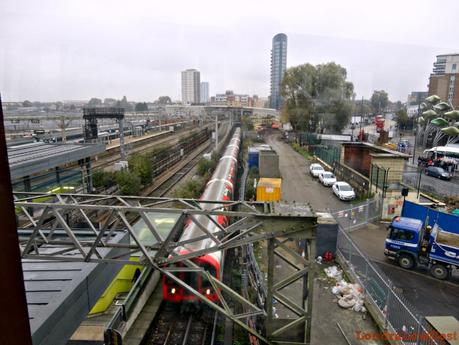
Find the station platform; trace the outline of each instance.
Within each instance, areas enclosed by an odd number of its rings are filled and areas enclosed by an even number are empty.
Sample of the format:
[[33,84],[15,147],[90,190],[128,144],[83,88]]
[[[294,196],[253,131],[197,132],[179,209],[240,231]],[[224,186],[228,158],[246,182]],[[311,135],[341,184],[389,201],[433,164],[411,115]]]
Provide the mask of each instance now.
[[[175,131],[168,130],[164,130],[166,131],[162,131],[148,134],[140,136],[129,136],[125,137],[124,142],[125,140],[125,145],[129,144],[133,144],[137,143],[154,138],[161,137],[165,136],[174,132]],[[110,140],[106,147],[107,152],[108,151],[119,148],[120,144],[120,142],[119,138],[111,140]]]

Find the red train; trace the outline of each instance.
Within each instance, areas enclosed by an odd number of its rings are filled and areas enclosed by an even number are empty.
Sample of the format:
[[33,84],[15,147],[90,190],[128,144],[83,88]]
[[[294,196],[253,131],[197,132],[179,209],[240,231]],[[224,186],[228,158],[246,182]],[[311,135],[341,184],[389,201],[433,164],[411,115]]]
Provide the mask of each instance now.
[[[235,187],[237,172],[237,161],[240,150],[241,128],[236,128],[231,140],[219,162],[201,197],[201,200],[209,200],[224,201],[233,199],[233,190]],[[198,299],[182,287],[171,280],[163,276],[163,296],[164,300],[177,303],[185,301],[188,302],[193,302]],[[217,301],[218,297],[211,286],[210,282],[204,280],[201,275],[196,273],[181,272],[177,273],[182,280],[212,301]],[[191,260],[202,267],[217,279],[221,279],[221,268],[223,256],[221,251],[217,251]],[[199,241],[175,249],[178,254],[184,254],[213,246],[215,243],[210,239]],[[194,222],[188,222],[179,241],[189,240],[203,235],[203,233]],[[218,228],[213,222],[206,217],[202,216],[196,216],[199,222],[211,232],[217,232]],[[228,224],[228,219],[224,216],[213,216],[220,226],[226,227]],[[202,204],[203,209],[213,209],[219,204]],[[182,266],[183,264],[177,262],[176,266]]]

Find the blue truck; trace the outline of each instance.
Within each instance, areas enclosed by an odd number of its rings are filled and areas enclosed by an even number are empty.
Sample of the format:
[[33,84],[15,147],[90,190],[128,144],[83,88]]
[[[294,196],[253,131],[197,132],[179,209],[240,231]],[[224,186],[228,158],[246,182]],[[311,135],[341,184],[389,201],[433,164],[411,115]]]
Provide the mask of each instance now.
[[412,269],[418,266],[427,267],[434,278],[441,279],[445,279],[449,277],[454,269],[459,268],[459,234],[443,230],[436,224],[432,227],[428,226],[424,227],[422,221],[418,219],[403,217],[395,217],[389,227],[389,231],[385,243],[385,255],[396,260],[401,267],[407,269]]

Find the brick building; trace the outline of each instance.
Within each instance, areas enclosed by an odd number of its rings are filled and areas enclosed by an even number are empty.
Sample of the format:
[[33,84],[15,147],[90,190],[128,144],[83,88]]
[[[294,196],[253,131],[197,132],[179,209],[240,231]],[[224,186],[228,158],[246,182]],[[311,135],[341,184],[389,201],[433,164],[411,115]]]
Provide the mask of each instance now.
[[444,55],[438,55],[437,59],[434,63],[433,73],[430,75],[429,82],[429,86],[428,95],[438,95],[443,100],[450,102],[453,106],[455,108],[459,107],[459,54],[446,54]]

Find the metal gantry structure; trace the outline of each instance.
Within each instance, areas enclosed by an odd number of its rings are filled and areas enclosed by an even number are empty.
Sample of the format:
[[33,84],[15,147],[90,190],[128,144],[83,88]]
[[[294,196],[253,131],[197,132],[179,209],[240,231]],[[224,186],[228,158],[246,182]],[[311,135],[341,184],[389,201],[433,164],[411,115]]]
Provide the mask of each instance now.
[[[317,215],[307,207],[296,205],[234,201],[221,202],[187,199],[144,197],[128,197],[108,195],[29,193],[15,192],[14,196],[17,213],[19,234],[28,234],[20,237],[21,254],[23,259],[93,262],[107,262],[133,264],[128,258],[134,254],[140,255],[140,264],[150,266],[194,295],[202,302],[220,313],[266,344],[310,344],[313,283],[315,268],[315,246]],[[264,308],[260,308],[232,288],[226,285],[195,264],[191,259],[214,252],[241,246],[267,240],[267,298]],[[182,280],[177,272],[192,272],[208,279],[220,299],[216,304]],[[178,219],[167,236],[163,237],[149,217],[156,214],[172,214]],[[302,305],[298,305],[282,293],[282,289],[298,281],[302,280],[306,291]],[[179,256],[173,249],[207,238],[212,239],[213,245],[208,248]],[[296,318],[279,325],[273,313],[273,301],[277,301],[295,314]],[[202,231],[202,236],[188,241],[177,240],[186,222],[194,222]],[[296,271],[276,282],[274,271],[274,260],[277,255]],[[156,242],[150,245],[143,244],[134,228],[134,224],[139,220],[143,220]],[[249,327],[245,320],[257,314],[264,319],[264,330]],[[205,216],[220,229],[217,233],[209,233],[196,216]],[[300,329],[303,339],[300,343],[283,340],[286,332]],[[100,255],[99,249],[111,247],[121,248],[123,254],[111,257]],[[128,232],[131,243],[117,243],[112,240],[117,232]],[[226,216],[231,222],[225,229],[215,220],[218,215]],[[244,313],[238,314],[233,312],[229,301],[243,306]],[[203,210],[203,204],[215,205],[211,210]],[[180,267],[172,264],[182,262]]]

